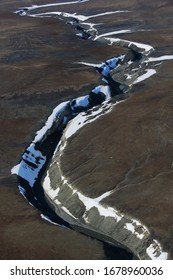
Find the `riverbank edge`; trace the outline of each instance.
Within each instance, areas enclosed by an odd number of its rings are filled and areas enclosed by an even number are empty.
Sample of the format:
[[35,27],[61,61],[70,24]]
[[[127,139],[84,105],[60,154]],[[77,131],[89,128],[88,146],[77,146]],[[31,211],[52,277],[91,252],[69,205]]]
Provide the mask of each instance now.
[[[77,189],[77,187],[70,183],[65,176],[62,171],[60,163],[63,152],[68,142],[64,135],[63,136],[62,140],[51,161],[47,172],[42,180],[42,184],[45,198],[50,207],[54,210],[57,215],[70,224],[71,228],[92,237],[110,244],[114,246],[122,248],[134,255],[133,259],[143,260],[162,259],[169,259],[167,253],[163,252],[160,244],[154,238],[146,226],[131,217],[126,213],[122,213],[117,209],[115,207],[111,208],[99,202],[99,204],[106,211],[112,210],[116,212],[115,217],[109,214],[105,216],[100,213],[96,206],[92,206],[88,211],[79,197],[84,195]],[[89,196],[87,201],[93,200]]]

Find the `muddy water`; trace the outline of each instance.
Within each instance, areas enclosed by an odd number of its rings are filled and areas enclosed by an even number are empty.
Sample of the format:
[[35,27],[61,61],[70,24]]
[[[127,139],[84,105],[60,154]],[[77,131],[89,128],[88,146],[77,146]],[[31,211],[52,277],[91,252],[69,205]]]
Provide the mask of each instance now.
[[[106,258],[102,243],[61,228],[55,227],[40,220],[38,211],[27,205],[18,194],[16,179],[10,176],[10,168],[18,162],[23,151],[33,138],[35,131],[40,128],[53,108],[62,101],[88,93],[92,86],[101,81],[92,69],[73,63],[79,61],[100,62],[113,55],[111,46],[102,45],[97,42],[92,44],[87,41],[80,41],[74,34],[69,26],[55,19],[21,18],[11,13],[21,6],[21,2],[6,3],[1,1],[3,22],[1,26],[2,32],[1,39],[1,82],[2,86],[1,97],[1,196],[2,202],[1,207],[1,230],[0,239],[6,250],[1,246],[1,258],[31,258],[83,259],[93,258],[102,259]],[[135,1],[131,4],[111,1],[90,1],[83,4],[86,10],[86,15],[98,13],[112,9],[129,9],[133,11],[126,16],[120,14],[116,16],[112,15],[102,19],[103,25],[98,26],[100,34],[120,29],[132,29],[132,33],[120,35],[125,39],[137,41],[143,43],[148,43],[154,46],[158,55],[170,54],[172,45],[171,30],[171,1],[158,1],[152,4],[148,1]],[[160,73],[164,86],[171,95],[171,62],[167,62],[164,76]],[[65,11],[76,11],[80,14],[83,9],[79,4],[76,8],[61,8]],[[114,48],[113,54],[122,54],[123,50],[119,48]],[[30,4],[23,0],[22,6]],[[162,17],[162,21],[158,22],[158,17]],[[43,249],[43,238],[45,242]],[[66,245],[62,246],[65,240]],[[33,4],[38,4],[35,0]],[[74,243],[77,238],[78,243]],[[98,19],[94,22],[99,23]]]

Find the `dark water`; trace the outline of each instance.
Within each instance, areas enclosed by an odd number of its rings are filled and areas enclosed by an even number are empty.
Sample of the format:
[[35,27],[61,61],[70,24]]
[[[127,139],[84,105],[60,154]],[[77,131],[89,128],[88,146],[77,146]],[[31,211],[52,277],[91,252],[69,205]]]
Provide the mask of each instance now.
[[109,244],[105,243],[104,242],[103,246],[106,257],[106,259],[111,260],[132,260],[134,258],[133,254],[124,249],[117,247],[115,247]]

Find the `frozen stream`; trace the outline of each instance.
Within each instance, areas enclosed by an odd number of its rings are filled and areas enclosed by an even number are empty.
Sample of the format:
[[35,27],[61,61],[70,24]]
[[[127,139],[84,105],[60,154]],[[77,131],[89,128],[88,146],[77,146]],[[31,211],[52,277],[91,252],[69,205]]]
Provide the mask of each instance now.
[[[45,5],[34,5],[30,7],[24,7],[15,12],[19,16],[40,17],[54,17],[65,21],[72,25],[75,29],[76,35],[85,40],[96,41],[114,46],[119,46],[131,51],[131,56],[124,54],[118,57],[114,57],[106,61],[95,64],[89,61],[78,61],[75,63],[80,63],[87,66],[94,67],[98,73],[102,76],[103,83],[97,86],[86,95],[74,99],[61,103],[55,108],[45,124],[36,134],[31,144],[27,147],[22,156],[20,163],[12,169],[12,174],[17,174],[19,179],[19,189],[22,195],[28,200],[30,204],[39,209],[43,218],[53,223],[69,227],[70,225],[57,216],[45,201],[43,189],[41,184],[41,180],[55,151],[60,148],[61,140],[65,128],[65,137],[68,139],[84,126],[105,114],[110,112],[114,106],[118,106],[119,102],[124,102],[128,97],[128,93],[132,88],[136,84],[147,79],[157,73],[157,65],[165,60],[173,59],[172,55],[153,57],[150,55],[155,51],[152,46],[136,42],[133,42],[115,37],[119,34],[125,34],[133,32],[133,30],[127,29],[117,30],[108,32],[98,35],[97,24],[89,21],[96,18],[100,18],[119,13],[127,13],[130,11],[124,10],[112,11],[89,15],[83,15],[76,13],[63,12],[59,11],[47,12],[40,12],[41,8],[52,7],[57,7],[59,10],[61,6],[70,5],[81,4],[90,0],[84,0],[82,1],[75,1],[49,4]],[[126,68],[122,82],[116,79],[116,69],[121,70],[122,66]],[[158,259],[155,255],[155,245],[151,244],[147,250],[148,255],[152,259]],[[135,230],[131,224],[126,225],[127,230],[132,232]],[[158,258],[164,259],[167,258],[167,253],[162,252]]]

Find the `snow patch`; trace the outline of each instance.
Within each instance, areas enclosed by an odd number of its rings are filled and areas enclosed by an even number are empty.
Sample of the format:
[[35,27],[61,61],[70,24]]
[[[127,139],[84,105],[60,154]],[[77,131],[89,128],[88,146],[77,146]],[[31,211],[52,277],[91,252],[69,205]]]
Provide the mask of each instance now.
[[103,105],[96,110],[96,109],[89,114],[84,112],[79,114],[73,119],[69,122],[65,130],[64,135],[66,139],[70,138],[73,135],[80,129],[87,124],[92,122],[96,120],[98,118],[104,114],[109,113],[112,109],[113,105],[111,104],[107,104],[107,106]]
[[[124,216],[118,212],[118,211],[111,207],[105,207],[98,202],[94,199],[87,197],[78,192],[76,192],[80,200],[82,201],[86,208],[86,212],[88,212],[91,208],[96,207],[100,215],[106,217],[112,217],[116,219],[118,223],[122,218]],[[85,217],[87,216],[84,213]]]
[[69,103],[69,101],[65,101],[67,102],[63,102],[56,107],[53,111],[51,115],[49,117],[45,124],[40,130],[36,132],[36,135],[33,141],[35,143],[41,140],[48,130],[51,129],[52,126],[55,120],[58,119],[59,116]]
[[140,223],[138,221],[137,224],[135,220],[131,220],[133,221],[131,223],[127,223],[125,224],[125,228],[130,231],[139,239],[143,239],[145,235],[145,234],[149,234],[149,232],[147,228]]
[[107,192],[106,192],[101,195],[95,199],[98,203],[99,202],[103,200],[105,198],[109,196],[113,193],[114,190],[112,190]]
[[109,36],[114,35],[127,33],[131,33],[132,31],[128,29],[124,30],[119,30],[106,33],[99,35],[94,38],[94,40],[96,40],[100,38]]
[[60,6],[65,5],[77,4],[87,2],[90,0],[78,0],[76,1],[61,2],[59,3],[46,4],[42,5],[34,5],[27,7],[23,7],[19,9],[21,10],[16,11],[16,13],[21,11],[22,10],[30,11],[32,10],[48,7]]
[[154,62],[158,61],[171,60],[173,59],[173,55],[163,55],[165,56],[155,57],[151,57],[146,60],[146,62]]
[[110,88],[107,84],[106,86],[98,86],[94,89],[91,91],[97,94],[103,93],[105,96],[105,101],[107,101],[111,99],[111,93]]
[[58,194],[60,190],[60,188],[58,187],[55,189],[54,190],[51,186],[51,183],[49,175],[49,174],[48,170],[42,184],[44,190],[53,201]]
[[168,259],[168,253],[166,252],[162,252],[162,250],[159,243],[156,240],[155,242],[150,244],[150,245],[146,250],[147,253],[149,257],[153,260],[164,260]]
[[76,220],[78,219],[65,207],[63,206],[60,208],[70,216]]
[[135,42],[122,39],[117,38],[105,37],[104,36],[105,40],[107,40],[111,46],[112,45],[115,43],[119,42],[126,43],[128,48],[132,48],[131,47],[132,44],[139,48],[140,49],[144,50],[140,52],[143,53],[148,53],[153,50],[155,49],[152,46],[145,44]]
[[77,62],[77,64],[80,64],[93,67],[101,67],[102,63],[97,64],[85,62]]
[[88,19],[99,17],[103,16],[108,15],[119,13],[125,13],[130,11],[126,10],[118,10],[116,11],[105,12],[103,13],[97,14],[88,16]]
[[105,77],[107,77],[111,70],[115,69],[118,66],[119,62],[123,60],[125,56],[123,55],[121,56],[112,58],[107,60],[106,62],[102,63],[100,67],[98,67],[99,72]]
[[43,188],[47,191],[51,190],[51,181],[50,180],[49,173],[47,170],[46,175],[43,181]]
[[[83,96],[75,99],[75,103],[74,107],[84,107],[84,108],[88,106],[89,104],[89,95],[85,95],[87,96]],[[73,103],[73,100],[72,101]]]
[[147,69],[145,74],[142,75],[137,78],[133,83],[134,84],[136,84],[150,77],[155,74],[156,74],[156,70],[154,69]]
[[20,167],[20,164],[19,164],[15,166],[11,169],[11,174],[14,175],[14,174],[17,175],[19,171]]
[[[49,217],[43,214],[39,215],[41,216],[41,218],[52,224],[57,226],[59,224],[54,222],[49,218]],[[64,226],[62,224],[61,227],[68,228]]]
[[35,150],[34,145],[35,144],[31,144],[27,149],[23,155],[23,157],[20,163],[11,170],[12,174],[15,174],[19,176],[27,181],[32,188],[35,182],[38,177],[39,172],[45,163],[46,159],[46,157],[41,154],[42,153],[37,150]]

